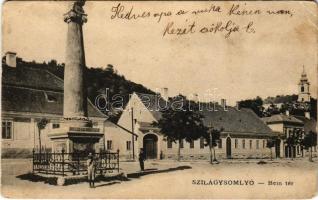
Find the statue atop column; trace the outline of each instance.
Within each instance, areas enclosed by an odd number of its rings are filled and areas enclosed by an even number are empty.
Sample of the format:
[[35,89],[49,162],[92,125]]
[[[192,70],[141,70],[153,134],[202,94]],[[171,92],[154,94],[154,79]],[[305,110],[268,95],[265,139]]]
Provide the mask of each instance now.
[[64,21],[68,23],[71,21],[77,22],[82,24],[87,22],[87,15],[84,10],[83,7],[85,5],[85,1],[84,0],[80,0],[80,1],[71,2],[70,6],[70,10],[64,15]]

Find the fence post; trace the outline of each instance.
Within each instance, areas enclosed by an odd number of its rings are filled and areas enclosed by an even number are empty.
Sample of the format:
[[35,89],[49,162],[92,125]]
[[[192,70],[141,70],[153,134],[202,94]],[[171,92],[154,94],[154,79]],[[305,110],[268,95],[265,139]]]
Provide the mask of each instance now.
[[75,153],[77,154],[77,173],[79,176],[80,172],[80,154],[79,153]]
[[104,175],[103,164],[103,153],[102,149],[99,153],[99,160],[100,174],[102,177]]
[[119,174],[119,149],[117,149],[117,170]]
[[45,160],[46,164],[46,174],[48,174],[49,166],[49,156],[47,151],[45,152],[46,156]]
[[112,165],[111,161],[112,157],[111,159],[112,153],[113,152],[108,152],[108,160],[109,168],[111,169],[112,168],[111,163]]
[[33,147],[32,154],[32,173],[34,173],[34,165],[35,161],[34,163],[35,157],[35,151]]
[[53,152],[53,173],[55,176],[55,152]]
[[62,176],[64,176],[64,151],[66,150],[62,149]]

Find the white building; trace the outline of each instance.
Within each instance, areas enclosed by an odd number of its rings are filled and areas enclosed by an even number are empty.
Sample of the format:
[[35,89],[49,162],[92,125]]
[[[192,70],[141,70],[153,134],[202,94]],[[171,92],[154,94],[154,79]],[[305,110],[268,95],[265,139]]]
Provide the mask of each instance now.
[[[287,145],[285,142],[287,138],[291,137],[291,135],[295,133],[295,131],[299,130],[303,133],[299,136],[301,140],[304,136],[304,122],[298,119],[293,116],[281,114],[277,114],[270,117],[261,118],[272,130],[278,133],[278,137],[276,141],[276,157],[284,157],[288,158],[293,156],[294,157],[300,157],[302,154],[303,149],[302,149],[301,145],[296,145],[292,147]],[[295,154],[291,153],[293,147],[293,152],[297,152]]]
[[[211,125],[215,128],[223,128],[224,130],[221,134],[221,139],[216,150],[217,157],[230,158],[252,158],[269,157],[270,151],[266,146],[266,140],[274,135],[270,128],[250,109],[239,109],[232,107],[227,107],[227,110],[223,110],[221,105],[218,111],[201,111],[205,117],[204,122],[207,127]],[[171,158],[176,158],[178,148],[178,144],[165,139],[163,135],[157,127],[153,126],[152,122],[157,122],[161,117],[160,107],[162,108],[168,103],[161,97],[154,94],[146,94],[134,93],[131,97],[118,122],[119,125],[129,130],[133,130],[138,136],[133,142],[129,137],[126,143],[128,144],[130,140],[135,146],[135,156],[137,156],[140,148],[143,148],[148,159]],[[200,139],[189,143],[184,140],[181,145],[181,155],[183,159],[207,159],[209,156],[209,148],[204,145],[204,140]],[[117,141],[122,139],[113,137],[112,140]]]

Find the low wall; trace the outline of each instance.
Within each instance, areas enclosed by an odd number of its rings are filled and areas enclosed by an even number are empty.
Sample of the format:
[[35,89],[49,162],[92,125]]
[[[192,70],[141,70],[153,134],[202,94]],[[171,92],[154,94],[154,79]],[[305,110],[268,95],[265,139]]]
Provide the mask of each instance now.
[[1,158],[32,158],[32,149],[26,148],[2,148],[1,151]]

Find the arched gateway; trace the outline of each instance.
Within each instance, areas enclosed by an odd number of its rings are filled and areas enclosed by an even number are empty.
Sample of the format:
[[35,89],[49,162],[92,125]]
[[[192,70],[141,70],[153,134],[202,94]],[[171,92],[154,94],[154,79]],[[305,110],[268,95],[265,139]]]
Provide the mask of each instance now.
[[143,147],[145,154],[146,158],[149,159],[156,159],[157,157],[157,149],[158,149],[157,145],[158,141],[158,137],[156,135],[152,134],[148,134],[144,136],[143,141]]

